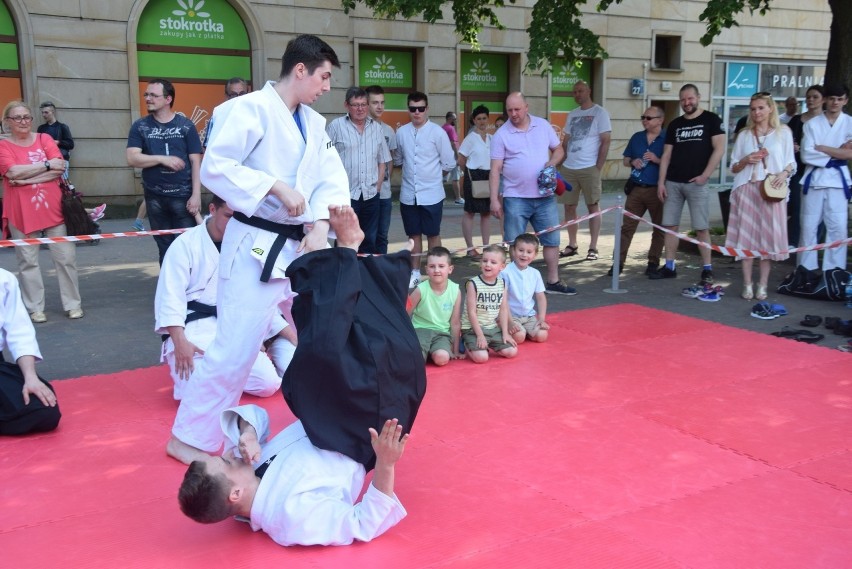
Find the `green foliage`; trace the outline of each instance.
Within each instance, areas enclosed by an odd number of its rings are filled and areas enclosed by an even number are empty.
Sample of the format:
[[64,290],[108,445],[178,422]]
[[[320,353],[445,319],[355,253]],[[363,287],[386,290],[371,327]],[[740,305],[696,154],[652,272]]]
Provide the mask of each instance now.
[[[533,7],[531,23],[527,30],[530,39],[527,70],[546,72],[551,69],[555,59],[561,56],[571,63],[586,58],[606,58],[607,54],[596,35],[582,25],[582,7],[587,4],[587,0],[539,0]],[[494,10],[507,4],[502,0],[452,0],[448,2],[441,0],[342,0],[343,7],[347,13],[360,3],[371,9],[376,17],[388,19],[422,17],[427,23],[433,23],[445,17],[442,9],[445,4],[450,4],[457,33],[462,41],[476,48],[480,47],[478,37],[484,25],[489,25],[499,29],[504,29]],[[773,0],[708,0],[706,8],[699,17],[700,21],[706,22],[706,33],[699,39],[702,45],[707,46],[725,29],[738,25],[737,16],[743,12],[766,14]],[[599,0],[596,6],[597,12],[604,12],[614,4],[620,4],[623,0]],[[508,0],[508,4],[514,4],[516,0]]]

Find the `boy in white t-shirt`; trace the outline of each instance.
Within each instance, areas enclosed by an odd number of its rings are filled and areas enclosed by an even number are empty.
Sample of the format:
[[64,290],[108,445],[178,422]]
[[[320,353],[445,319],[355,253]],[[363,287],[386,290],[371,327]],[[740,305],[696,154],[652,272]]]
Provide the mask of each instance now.
[[530,264],[538,255],[539,240],[534,234],[524,233],[517,237],[512,246],[513,261],[500,273],[507,284],[508,294],[508,304],[511,319],[509,331],[518,345],[528,339],[534,342],[542,342],[547,341],[549,326],[546,320],[547,302],[543,280],[539,271],[531,268]]
[[422,350],[424,362],[430,357],[435,365],[442,366],[459,357],[458,351],[461,319],[461,297],[459,285],[448,278],[453,272],[453,267],[450,250],[439,246],[431,249],[427,255],[426,268],[428,280],[418,284],[411,294],[409,300],[408,311]]

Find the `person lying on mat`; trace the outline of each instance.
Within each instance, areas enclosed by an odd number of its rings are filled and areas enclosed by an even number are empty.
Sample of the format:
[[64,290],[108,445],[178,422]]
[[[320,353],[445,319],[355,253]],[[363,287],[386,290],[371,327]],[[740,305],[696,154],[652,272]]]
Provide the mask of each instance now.
[[[0,268],[0,435],[18,435],[27,433],[52,431],[57,427],[61,416],[54,391],[49,385],[38,377],[35,370],[35,363],[42,359],[34,328],[22,300],[17,279],[7,271]],[[2,355],[4,346],[8,348],[16,363],[4,362]]]
[[[282,392],[297,420],[270,441],[267,412],[255,406],[232,407],[221,414],[219,423],[225,438],[225,454],[216,458],[198,452],[187,471],[178,496],[182,512],[198,522],[214,523],[235,515],[247,518],[253,530],[262,530],[280,545],[340,545],[373,539],[400,521],[407,513],[394,493],[394,467],[409,440],[402,427],[410,430],[426,388],[425,365],[417,338],[405,309],[411,252],[358,258],[356,252],[363,235],[351,206],[332,206],[329,221],[337,236],[338,248],[313,251],[293,261],[285,272],[296,295],[292,311],[300,342],[282,382]],[[372,482],[360,502],[356,503],[368,470],[376,467]]]
[[179,492],[180,508],[188,516],[199,523],[215,523],[233,516],[249,523],[254,531],[262,530],[280,545],[346,545],[355,540],[370,541],[398,523],[407,513],[394,492],[394,466],[402,454],[409,435],[404,434],[396,419],[386,421],[380,433],[368,428],[377,459],[374,476],[362,500],[355,504],[366,478],[364,466],[337,452],[319,449],[311,443],[301,422],[297,420],[269,441],[269,420],[265,410],[255,405],[247,405],[226,410],[221,417],[227,449],[223,456],[194,461],[187,471]]

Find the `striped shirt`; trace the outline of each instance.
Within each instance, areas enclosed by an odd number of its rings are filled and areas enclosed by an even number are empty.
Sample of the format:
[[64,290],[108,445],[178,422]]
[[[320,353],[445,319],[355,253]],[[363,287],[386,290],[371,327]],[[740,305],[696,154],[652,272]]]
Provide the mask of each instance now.
[[352,200],[366,200],[375,197],[378,192],[378,165],[392,160],[390,155],[381,126],[371,118],[367,116],[363,131],[359,131],[347,114],[332,121],[327,127],[327,133],[338,152],[341,158],[349,180],[350,196]]

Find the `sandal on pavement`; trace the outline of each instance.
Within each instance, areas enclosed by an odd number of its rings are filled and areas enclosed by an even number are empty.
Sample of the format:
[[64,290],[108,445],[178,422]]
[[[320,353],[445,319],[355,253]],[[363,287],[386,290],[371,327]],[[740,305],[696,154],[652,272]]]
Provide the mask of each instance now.
[[807,330],[800,330],[784,327],[781,331],[772,333],[773,336],[792,339],[798,341],[808,343],[815,343],[825,338],[824,335],[815,333]]
[[564,258],[574,256],[578,254],[578,247],[574,246],[568,245],[559,253],[559,258]]
[[471,258],[471,259],[476,261],[480,260],[482,256],[478,249],[474,247],[471,250],[467,251],[466,256]]
[[816,327],[822,323],[822,317],[815,315],[806,315],[800,323],[800,325],[808,327]]
[[595,249],[589,249],[586,258],[587,261],[595,261],[599,259],[598,251]]

